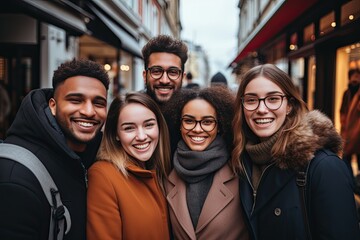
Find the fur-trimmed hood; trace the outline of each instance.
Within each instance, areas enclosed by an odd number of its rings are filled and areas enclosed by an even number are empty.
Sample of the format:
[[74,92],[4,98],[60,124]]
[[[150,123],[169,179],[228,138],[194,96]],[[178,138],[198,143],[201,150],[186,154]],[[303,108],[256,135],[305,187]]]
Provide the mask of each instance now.
[[301,122],[297,128],[292,130],[284,155],[277,157],[275,161],[279,168],[284,169],[298,169],[298,168],[306,165],[314,156],[316,151],[324,148],[332,151],[340,156],[342,153],[342,140],[335,128],[331,120],[324,114],[317,110],[313,110],[305,114]]

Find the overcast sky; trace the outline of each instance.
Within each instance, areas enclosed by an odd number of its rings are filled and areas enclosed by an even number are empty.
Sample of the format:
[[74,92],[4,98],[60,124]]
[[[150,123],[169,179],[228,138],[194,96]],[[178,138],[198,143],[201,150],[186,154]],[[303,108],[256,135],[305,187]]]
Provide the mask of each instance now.
[[182,39],[189,40],[202,47],[208,55],[211,69],[211,76],[217,72],[220,71],[228,77],[230,77],[230,70],[226,68],[230,62],[236,57],[237,31],[239,10],[237,7],[239,0],[180,0],[180,7],[181,21],[183,29],[181,33]]

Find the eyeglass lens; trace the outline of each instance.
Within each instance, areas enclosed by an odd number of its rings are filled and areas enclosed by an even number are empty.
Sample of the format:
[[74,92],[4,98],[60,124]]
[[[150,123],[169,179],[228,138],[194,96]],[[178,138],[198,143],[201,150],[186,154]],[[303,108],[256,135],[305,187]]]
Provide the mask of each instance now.
[[182,125],[184,129],[189,130],[193,130],[199,122],[201,128],[206,132],[210,132],[211,131],[215,128],[216,124],[217,123],[215,119],[211,118],[204,119],[200,120],[196,120],[189,118],[182,118]]
[[271,95],[264,98],[258,98],[254,96],[244,96],[243,99],[243,106],[248,110],[254,110],[258,108],[260,104],[260,101],[264,101],[266,107],[271,110],[276,110],[280,108],[282,104],[284,96],[282,95]]
[[176,80],[180,77],[182,70],[179,69],[175,67],[171,67],[166,70],[161,67],[152,67],[147,69],[151,72],[150,73],[151,77],[157,80],[163,77],[164,72],[166,72],[167,76],[170,80]]

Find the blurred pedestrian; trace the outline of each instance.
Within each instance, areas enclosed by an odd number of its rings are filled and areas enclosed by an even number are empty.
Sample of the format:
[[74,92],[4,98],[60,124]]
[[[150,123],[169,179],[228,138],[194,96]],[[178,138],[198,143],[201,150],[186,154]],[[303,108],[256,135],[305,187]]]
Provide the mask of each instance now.
[[210,82],[211,86],[221,85],[226,86],[228,85],[226,77],[220,72],[218,72],[213,76],[212,77]]
[[167,207],[163,189],[163,182],[170,170],[170,153],[168,133],[166,123],[158,106],[149,96],[143,93],[128,93],[123,100],[115,98],[110,106],[108,116],[106,121],[103,140],[98,155],[98,161],[89,169],[87,240],[110,239],[169,239],[169,228]]
[[[352,157],[355,153],[357,160],[358,169],[360,172],[360,154],[354,149],[360,149],[360,143],[356,141],[354,137],[354,133],[349,130],[355,127],[360,125],[360,119],[354,111],[352,114],[349,113],[351,104],[354,97],[359,90],[360,80],[360,69],[350,69],[348,73],[348,89],[344,92],[341,105],[340,112],[341,130],[341,134],[344,140],[344,146],[345,150],[344,152],[343,159],[347,165],[352,175],[354,175],[351,163]],[[347,125],[351,124],[350,128]],[[352,110],[355,111],[356,107]]]
[[234,139],[234,149],[232,153],[232,163],[243,177],[240,186],[240,198],[251,233],[253,239],[350,239],[360,239],[360,233],[353,191],[353,181],[345,164],[338,156],[341,152],[342,141],[330,119],[317,110],[308,112],[305,104],[295,86],[288,75],[272,64],[265,64],[250,69],[243,77],[237,93],[235,104],[235,116],[233,121]]
[[[346,121],[347,123],[344,137],[345,141],[344,148],[344,156],[352,156],[353,154],[357,155],[358,167],[360,167],[359,159],[360,153],[360,88],[354,96],[350,104]],[[360,172],[354,177],[355,187],[354,192],[360,197]],[[359,213],[360,218],[360,204],[358,207]]]
[[190,89],[194,88],[196,89],[200,87],[199,84],[192,82],[193,80],[193,76],[191,72],[188,72],[186,75],[187,86],[186,84],[185,88]]
[[[106,118],[107,92],[109,81],[108,75],[101,64],[87,60],[74,60],[61,64],[53,73],[53,89],[37,89],[32,91],[24,98],[15,118],[9,129],[5,143],[11,143],[24,147],[38,157],[50,174],[58,188],[63,203],[70,213],[71,221],[70,231],[65,235],[65,240],[73,240],[86,239],[86,209],[87,169],[94,161],[102,135],[101,130]],[[50,206],[37,179],[32,172],[21,164],[8,159],[0,159],[0,239],[22,240],[27,239],[46,239],[53,234],[58,235],[57,229],[49,229],[50,221],[57,221],[64,212],[58,211],[54,214],[50,210]],[[56,200],[58,192],[54,192],[53,196]]]
[[143,47],[142,51],[144,62],[143,78],[146,86],[146,93],[158,103],[160,107],[170,99],[173,93],[181,89],[182,85],[182,81],[185,75],[184,70],[184,65],[188,58],[188,48],[184,42],[167,35],[159,35],[149,40],[149,42]]
[[168,102],[165,114],[169,115],[181,137],[173,157],[174,168],[170,174],[166,186],[167,198],[169,205],[171,224],[175,239],[248,239],[248,233],[244,221],[239,196],[239,180],[237,176],[229,165],[232,138],[231,121],[233,114],[233,107],[234,95],[225,87],[213,87],[200,90],[185,89],[174,94],[173,98]]

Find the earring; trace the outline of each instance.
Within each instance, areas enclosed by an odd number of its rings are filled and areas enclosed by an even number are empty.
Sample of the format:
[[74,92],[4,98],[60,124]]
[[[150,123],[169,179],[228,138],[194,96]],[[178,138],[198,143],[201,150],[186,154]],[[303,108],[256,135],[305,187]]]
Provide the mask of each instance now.
[[120,141],[121,140],[117,137],[119,136],[116,136],[116,141]]

